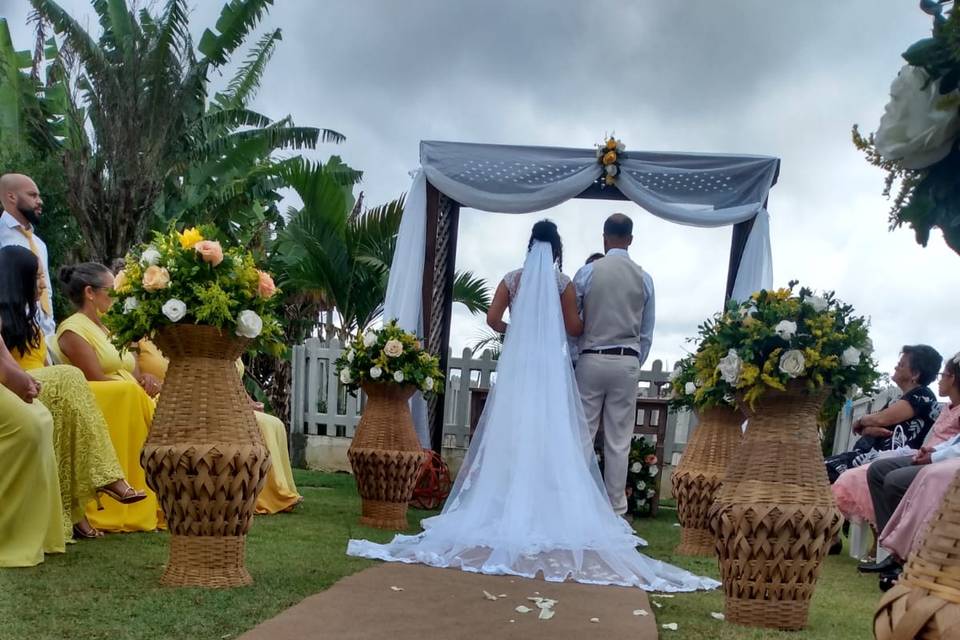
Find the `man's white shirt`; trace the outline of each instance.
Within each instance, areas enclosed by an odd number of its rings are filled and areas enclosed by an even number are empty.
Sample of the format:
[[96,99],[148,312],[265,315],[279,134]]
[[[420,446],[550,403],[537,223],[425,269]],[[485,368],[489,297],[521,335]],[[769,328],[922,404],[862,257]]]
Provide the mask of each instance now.
[[[4,210],[0,218],[0,247],[9,246],[21,246],[27,249],[31,249],[29,239],[20,231],[21,225],[9,212]],[[34,234],[33,238],[45,276],[48,294],[52,302],[53,296],[53,288],[50,274],[47,247],[40,237]],[[37,320],[43,333],[48,337],[54,335],[56,330],[56,324],[52,313],[47,315],[38,307]]]
[[[652,344],[652,338],[655,322],[655,296],[653,280],[649,273],[643,268],[643,287],[646,298],[642,314],[640,334],[637,342],[628,344],[615,344],[598,346],[597,349],[619,348],[628,348],[636,350],[639,354],[639,360],[641,368],[647,358]],[[582,318],[583,302],[591,286],[593,270],[593,263],[582,266],[577,272],[573,280],[576,292],[578,309]],[[629,258],[629,254],[627,250],[616,248],[609,250],[605,255],[620,255]]]

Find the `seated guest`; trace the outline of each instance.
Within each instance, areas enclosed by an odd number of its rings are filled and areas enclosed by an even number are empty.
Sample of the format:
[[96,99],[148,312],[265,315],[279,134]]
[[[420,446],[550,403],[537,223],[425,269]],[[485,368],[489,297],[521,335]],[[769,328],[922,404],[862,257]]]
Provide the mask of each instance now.
[[134,503],[146,498],[146,494],[135,490],[125,481],[102,414],[81,371],[73,366],[44,366],[47,358],[45,337],[37,322],[38,302],[46,283],[37,258],[30,250],[17,246],[0,248],[0,318],[3,324],[2,337],[14,359],[41,384],[40,400],[52,414],[54,427],[53,442],[58,464],[64,532],[69,541],[75,532],[79,537],[92,538],[98,533],[88,522],[84,514],[86,505],[101,492],[123,503]]
[[108,331],[99,318],[112,304],[113,274],[104,266],[95,262],[61,268],[59,275],[65,294],[78,311],[60,323],[56,334],[58,350],[62,361],[80,369],[88,381],[109,427],[111,439],[127,481],[136,489],[147,493],[147,498],[136,504],[125,505],[107,503],[102,511],[88,505],[87,516],[93,526],[103,531],[147,531],[156,529],[160,521],[156,495],[147,488],[144,471],[140,464],[140,455],[152,422],[155,405],[149,394],[156,395],[160,389],[159,383],[151,376],[139,375],[132,353],[127,352],[122,356],[110,341]]
[[902,390],[902,395],[879,412],[861,417],[853,425],[854,433],[860,435],[852,450],[825,458],[825,462],[828,478],[832,485],[844,472],[876,459],[883,452],[903,447],[907,447],[918,450],[923,443],[934,421],[933,412],[937,405],[937,398],[927,386],[936,378],[942,359],[939,353],[928,345],[903,346],[900,358],[894,369],[892,380]]
[[64,553],[65,541],[61,518],[60,494],[56,458],[53,447],[53,419],[48,410],[36,399],[41,389],[36,380],[21,370],[0,339],[0,494],[2,501],[0,508],[0,567],[31,567],[43,562],[45,553]]
[[[262,412],[263,405],[248,397],[249,401],[262,437],[271,457],[271,465],[265,484],[257,499],[256,506],[256,514],[273,514],[291,510],[304,500],[297,490],[293,477],[288,451],[286,430],[283,423],[275,417]],[[165,376],[168,363],[154,343],[145,339],[139,342],[138,364],[142,372],[154,374],[162,381]],[[241,379],[244,372],[242,361],[238,359],[237,366]]]
[[[960,352],[945,363],[939,382],[939,395],[949,397],[950,405],[941,412],[936,425],[947,424],[956,435],[946,442],[933,446],[928,443],[913,458],[909,467],[900,465],[885,474],[882,489],[877,496],[884,509],[878,509],[878,515],[893,510],[880,535],[880,544],[892,554],[881,577],[881,589],[891,586],[899,568],[921,541],[949,486],[960,469]],[[903,472],[916,470],[911,481],[907,481],[910,475]],[[908,485],[905,492],[900,491],[904,483]]]

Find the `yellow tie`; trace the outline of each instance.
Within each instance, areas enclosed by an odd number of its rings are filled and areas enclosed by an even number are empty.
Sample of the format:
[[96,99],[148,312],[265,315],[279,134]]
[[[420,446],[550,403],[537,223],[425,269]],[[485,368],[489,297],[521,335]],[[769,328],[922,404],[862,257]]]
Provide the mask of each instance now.
[[[33,232],[21,226],[17,227],[21,234],[25,236],[28,241],[30,249],[37,258],[40,264],[39,266],[40,276],[46,281],[45,269],[42,258],[35,243]],[[48,288],[45,287],[40,297],[40,306],[45,315],[52,316],[52,310]]]

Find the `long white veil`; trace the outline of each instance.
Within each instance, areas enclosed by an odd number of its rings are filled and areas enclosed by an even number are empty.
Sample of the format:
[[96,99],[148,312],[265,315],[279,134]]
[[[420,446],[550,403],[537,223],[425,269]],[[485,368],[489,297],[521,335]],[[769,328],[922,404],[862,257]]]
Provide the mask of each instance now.
[[509,574],[532,578],[540,574],[548,581],[574,580],[587,583],[632,586],[661,591],[685,591],[714,588],[720,583],[649,558],[635,550],[644,543],[626,522],[614,513],[604,488],[589,437],[569,357],[551,245],[537,241],[528,253],[511,314],[511,321],[497,368],[497,379],[452,492],[441,514],[423,521],[424,532],[416,536],[398,535],[387,545],[363,540],[350,540],[347,551],[348,555],[460,569],[490,574]]

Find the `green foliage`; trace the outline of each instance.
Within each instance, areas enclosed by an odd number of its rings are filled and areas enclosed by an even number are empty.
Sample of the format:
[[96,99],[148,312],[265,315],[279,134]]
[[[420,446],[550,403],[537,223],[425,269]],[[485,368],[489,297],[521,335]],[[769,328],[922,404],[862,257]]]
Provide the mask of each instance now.
[[[628,513],[638,516],[652,516],[652,499],[660,490],[658,475],[660,462],[657,457],[655,445],[642,436],[635,436],[632,441],[628,459],[628,470],[626,483],[627,505]],[[604,462],[603,449],[602,443],[598,443],[595,452],[602,472]]]
[[270,277],[257,269],[251,254],[238,247],[222,248],[219,242],[207,239],[215,237],[215,228],[208,227],[155,235],[152,244],[138,246],[126,257],[124,270],[115,277],[114,294],[118,299],[103,319],[119,349],[144,338],[153,336],[157,330],[175,323],[208,325],[255,340],[254,347],[276,353],[280,352],[281,329],[274,315],[275,293]]
[[413,385],[426,394],[443,392],[444,376],[439,367],[439,359],[425,351],[423,344],[416,336],[403,330],[392,320],[378,330],[370,330],[355,338],[336,362],[336,369],[342,383],[351,391],[355,391],[365,384],[384,384]]

